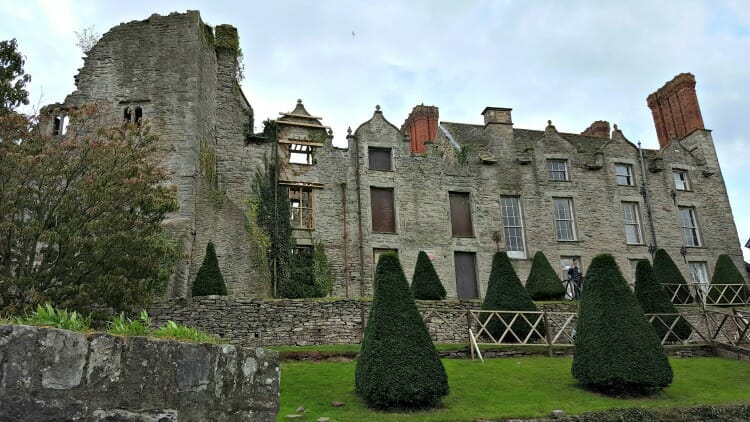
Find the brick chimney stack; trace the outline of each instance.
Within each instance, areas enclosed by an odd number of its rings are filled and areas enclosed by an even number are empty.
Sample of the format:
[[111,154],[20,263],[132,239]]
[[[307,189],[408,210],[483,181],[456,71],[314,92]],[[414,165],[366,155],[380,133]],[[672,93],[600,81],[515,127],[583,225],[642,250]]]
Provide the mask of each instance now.
[[671,139],[680,139],[696,129],[705,129],[697,98],[695,87],[696,83],[694,75],[687,73],[681,73],[668,82],[658,90],[647,97],[647,103],[652,112],[660,147],[664,148]]
[[439,109],[435,106],[426,106],[422,104],[414,107],[412,111],[407,118],[401,128],[401,133],[410,135],[410,151],[413,153],[426,153],[425,142],[430,141],[434,141],[437,133],[439,118]]
[[585,135],[610,139],[610,125],[608,121],[599,120],[593,122],[588,128],[580,134]]

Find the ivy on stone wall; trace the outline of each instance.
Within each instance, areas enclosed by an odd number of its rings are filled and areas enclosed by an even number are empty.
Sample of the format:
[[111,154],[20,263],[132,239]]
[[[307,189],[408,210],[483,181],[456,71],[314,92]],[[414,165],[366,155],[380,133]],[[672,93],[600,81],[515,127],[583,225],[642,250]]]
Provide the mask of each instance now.
[[202,173],[209,183],[211,187],[216,187],[218,181],[216,175],[216,170],[217,158],[215,150],[209,147],[205,141],[201,141],[199,149],[199,166]]
[[297,248],[290,258],[289,269],[289,279],[283,289],[283,296],[287,298],[311,298],[324,297],[330,294],[333,284],[333,275],[330,269],[327,256],[325,252],[325,248],[322,243],[316,242],[312,248],[306,249]]
[[213,28],[208,24],[203,22],[202,26],[203,32],[203,40],[212,48],[214,47],[215,43]]

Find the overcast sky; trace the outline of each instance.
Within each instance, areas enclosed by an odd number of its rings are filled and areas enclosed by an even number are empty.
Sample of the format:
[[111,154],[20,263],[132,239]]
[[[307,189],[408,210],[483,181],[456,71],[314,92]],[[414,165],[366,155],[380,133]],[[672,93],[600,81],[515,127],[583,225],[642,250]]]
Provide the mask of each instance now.
[[[200,10],[203,20],[212,25],[228,23],[238,28],[245,66],[244,91],[256,112],[256,123],[292,109],[300,97],[308,110],[333,128],[336,144],[343,144],[347,126],[354,128],[371,117],[376,104],[381,105],[387,119],[400,128],[414,104],[438,105],[442,121],[482,123],[481,111],[487,106],[512,107],[515,127],[542,130],[551,119],[559,131],[579,133],[596,119],[616,123],[628,139],[654,149],[659,147],[646,97],[681,71],[696,75],[698,97],[706,127],[712,130],[742,245],[750,238],[750,145],[743,125],[750,120],[750,9],[744,1],[467,1],[265,1],[239,5],[233,2],[155,1],[0,1],[0,40],[16,38],[26,61],[25,71],[33,76],[30,91],[33,104],[59,102],[74,89],[73,77],[83,62],[74,32],[93,26],[99,34],[120,23],[175,11]],[[750,250],[743,249],[746,260],[750,260]]]

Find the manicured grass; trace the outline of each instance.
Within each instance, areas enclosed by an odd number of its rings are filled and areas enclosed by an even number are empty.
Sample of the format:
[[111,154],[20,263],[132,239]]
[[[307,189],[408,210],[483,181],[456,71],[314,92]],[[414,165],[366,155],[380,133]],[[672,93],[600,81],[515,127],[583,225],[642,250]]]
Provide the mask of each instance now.
[[[471,421],[477,419],[492,419],[548,416],[553,409],[560,409],[570,414],[630,407],[659,408],[680,407],[704,404],[750,403],[750,363],[717,358],[670,359],[675,375],[673,384],[658,395],[649,398],[617,399],[589,392],[580,388],[570,372],[571,358],[530,357],[514,359],[492,359],[482,362],[467,360],[444,359],[451,391],[439,409],[412,413],[378,412],[369,410],[354,393],[354,378],[355,362],[282,362],[280,422],[302,405],[307,409],[302,420],[314,421],[323,416],[331,417],[331,421]],[[337,408],[330,407],[332,401],[344,402],[346,406]]]

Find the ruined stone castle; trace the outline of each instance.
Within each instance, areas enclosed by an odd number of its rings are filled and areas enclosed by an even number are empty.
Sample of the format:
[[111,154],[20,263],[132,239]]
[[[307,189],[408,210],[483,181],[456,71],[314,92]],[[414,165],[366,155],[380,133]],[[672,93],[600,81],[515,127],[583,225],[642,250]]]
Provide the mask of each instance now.
[[268,271],[252,259],[258,253],[244,223],[256,171],[264,166],[264,160],[279,159],[279,183],[288,187],[296,247],[304,248],[321,241],[336,275],[333,296],[370,296],[375,262],[382,251],[397,250],[409,278],[420,250],[427,251],[450,297],[462,299],[481,298],[486,288],[493,253],[507,250],[521,279],[525,280],[534,253],[541,250],[561,271],[576,258],[584,269],[597,253],[612,252],[626,278],[632,279],[636,261],[649,259],[655,247],[666,249],[689,280],[707,284],[718,255],[727,252],[741,269],[742,256],[726,190],[710,131],[704,128],[692,74],[680,74],[648,97],[647,103],[653,113],[660,150],[642,150],[627,139],[617,126],[598,120],[580,134],[560,133],[550,121],[542,130],[514,128],[511,108],[486,107],[480,124],[441,121],[437,107],[417,105],[400,128],[391,123],[380,108],[348,135],[346,148],[333,147],[331,131],[299,101],[278,117],[278,142],[250,136],[254,122],[253,109],[237,83],[238,34],[235,28],[226,24],[210,28],[195,11],[120,24],[107,32],[88,54],[76,80],[77,90],[55,107],[64,110],[92,100],[107,104],[124,120],[146,121],[162,138],[161,158],[178,190],[180,209],[165,222],[171,234],[181,241],[181,257],[168,290],[169,297],[187,297],[208,241],[213,241],[231,297],[269,297]]

